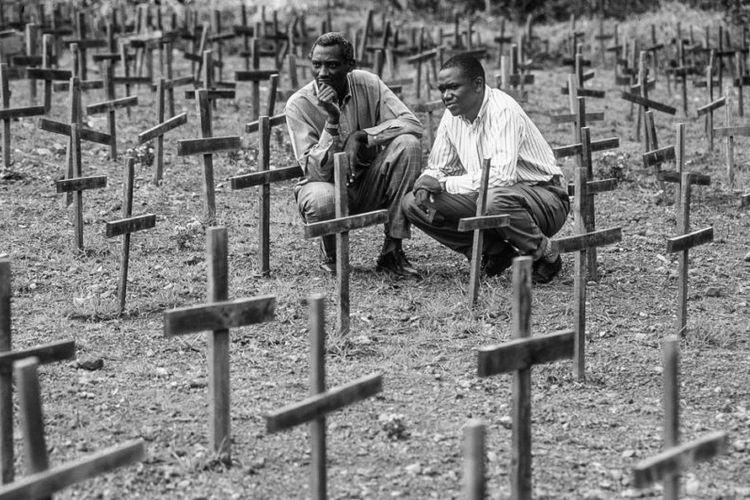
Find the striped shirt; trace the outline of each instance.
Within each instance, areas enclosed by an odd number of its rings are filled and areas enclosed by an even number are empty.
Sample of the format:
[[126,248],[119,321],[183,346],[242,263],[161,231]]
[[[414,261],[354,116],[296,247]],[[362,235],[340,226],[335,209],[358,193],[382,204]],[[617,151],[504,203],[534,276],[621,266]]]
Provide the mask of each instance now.
[[286,120],[295,156],[305,175],[310,181],[322,181],[333,182],[333,153],[341,152],[347,137],[352,133],[359,130],[367,132],[367,146],[383,146],[395,137],[404,134],[410,134],[418,137],[422,136],[422,125],[413,113],[386,85],[379,77],[372,73],[360,70],[353,70],[347,75],[348,83],[348,91],[340,106],[339,136],[332,136],[326,129],[327,113],[317,100],[317,86],[314,80],[295,92],[288,101],[285,108]]
[[445,182],[446,191],[455,194],[479,191],[483,159],[488,157],[491,161],[489,187],[511,186],[519,182],[533,183],[550,181],[555,176],[563,176],[562,171],[556,164],[552,150],[536,126],[515,100],[500,90],[485,86],[484,98],[477,116],[473,123],[460,116],[454,116],[446,109],[439,125],[424,175],[429,175]]

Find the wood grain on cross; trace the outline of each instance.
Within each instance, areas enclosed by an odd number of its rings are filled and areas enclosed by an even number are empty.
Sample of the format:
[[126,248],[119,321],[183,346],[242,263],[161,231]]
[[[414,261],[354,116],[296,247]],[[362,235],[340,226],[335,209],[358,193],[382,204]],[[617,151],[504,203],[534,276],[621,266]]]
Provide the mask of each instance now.
[[726,432],[720,431],[714,432],[682,445],[679,444],[679,340],[678,336],[670,336],[664,341],[663,352],[663,359],[664,443],[665,451],[641,461],[633,469],[633,485],[637,488],[644,488],[659,480],[664,480],[664,499],[675,500],[679,497],[679,474],[696,464],[727,452],[728,444],[728,436]]
[[336,235],[336,284],[338,304],[337,325],[337,330],[340,335],[347,335],[350,329],[350,304],[349,281],[350,270],[349,255],[349,231],[388,222],[388,210],[378,210],[350,216],[348,204],[347,175],[349,169],[348,160],[345,153],[335,153],[334,158],[334,190],[335,218],[330,220],[308,224],[304,228],[304,238],[309,239],[330,235]]
[[204,174],[203,182],[206,219],[210,225],[216,220],[215,194],[214,183],[213,154],[226,151],[237,151],[241,146],[240,136],[212,137],[212,116],[208,89],[201,89],[197,91],[198,95],[197,104],[200,117],[202,138],[197,139],[179,140],[178,145],[177,156],[195,155],[199,154],[203,156]]
[[267,296],[234,300],[228,300],[228,283],[227,232],[225,227],[211,227],[207,231],[208,263],[208,304],[178,308],[164,313],[164,331],[166,336],[174,336],[207,331],[213,332],[208,336],[207,356],[209,365],[209,396],[210,402],[209,437],[211,449],[226,463],[231,463],[231,453],[230,449],[231,437],[229,348],[229,329],[269,321],[274,318],[275,304],[275,297]]
[[[614,182],[588,181],[586,168],[576,167],[575,174],[574,220],[577,235],[572,237],[555,239],[551,240],[552,248],[561,253],[576,252],[574,276],[574,322],[575,340],[573,369],[574,375],[578,380],[585,380],[586,301],[587,265],[586,253],[597,247],[621,241],[622,237],[622,228],[614,228],[592,232],[587,232],[583,215],[588,210],[587,203],[593,201],[589,191],[600,192],[604,189],[609,190],[614,188]],[[582,129],[584,147],[590,143],[588,128]]]
[[164,137],[165,133],[187,123],[187,113],[182,113],[165,120],[166,102],[166,92],[167,84],[165,78],[160,78],[156,86],[157,98],[157,118],[158,124],[138,135],[138,144],[144,144],[156,138],[155,157],[155,169],[153,181],[154,185],[159,185],[163,178],[164,156]]
[[470,307],[474,307],[477,302],[481,277],[481,265],[484,246],[484,230],[497,229],[509,226],[510,216],[505,214],[486,215],[490,173],[491,167],[491,159],[486,157],[483,161],[479,191],[477,199],[475,217],[460,219],[457,228],[460,232],[473,231],[472,248],[472,253],[470,265],[470,278],[468,294]]
[[678,260],[678,288],[676,329],[679,335],[685,335],[687,322],[687,297],[689,269],[688,258],[688,250],[695,246],[713,241],[713,226],[692,232],[690,232],[690,208],[691,190],[694,174],[690,173],[682,173],[680,211],[678,215],[677,228],[678,236],[667,240],[667,253],[679,253]]
[[0,118],[3,123],[3,128],[2,132],[3,140],[2,146],[3,154],[3,169],[9,169],[11,165],[11,122],[18,118],[42,115],[46,112],[44,106],[31,106],[10,108],[10,91],[7,73],[9,66],[5,63],[0,63],[0,107]]
[[[589,128],[585,127],[580,129],[581,137],[581,142],[567,146],[552,149],[557,159],[573,156],[578,156],[578,166],[586,171],[586,182],[593,182],[593,172],[592,153],[611,149],[619,147],[619,138],[615,137],[594,141],[590,141],[590,133],[583,131]],[[594,201],[593,197],[597,192],[611,190],[615,184],[612,179],[604,179],[597,185],[587,190],[588,200],[581,206],[583,223],[587,233],[591,233],[596,230]],[[589,249],[586,253],[586,273],[588,281],[598,281],[596,251],[595,247]],[[579,98],[577,121],[583,123],[585,114],[585,105],[583,99]]]
[[120,263],[120,275],[118,288],[119,314],[124,313],[126,298],[130,248],[130,236],[133,232],[154,228],[157,217],[153,214],[145,214],[133,217],[132,213],[133,199],[134,167],[135,159],[131,154],[127,159],[126,172],[123,193],[122,218],[117,220],[106,223],[106,238],[123,236]]
[[511,496],[512,500],[527,500],[532,498],[531,385],[530,370],[535,365],[573,357],[574,334],[571,330],[543,336],[531,337],[531,279],[533,258],[526,256],[515,258],[513,263],[512,296],[512,340],[507,343],[480,348],[478,354],[478,376],[485,377],[505,373],[513,372],[512,389],[512,437],[510,466]]
[[290,404],[265,416],[267,433],[275,433],[308,422],[310,423],[311,461],[311,480],[310,487],[311,497],[316,500],[323,500],[327,498],[326,450],[326,415],[340,409],[373,396],[382,391],[382,375],[378,373],[362,377],[352,382],[326,390],[325,375],[325,331],[324,308],[325,297],[321,294],[315,294],[308,299],[310,315],[310,396],[302,401]]
[[271,184],[304,176],[303,171],[298,165],[270,170],[270,145],[271,127],[286,125],[286,115],[282,114],[273,117],[261,116],[258,121],[247,124],[245,129],[247,133],[259,131],[259,151],[257,172],[231,177],[230,182],[232,190],[244,189],[255,186],[260,186],[259,195],[258,243],[260,257],[260,271],[263,276],[270,276],[270,248]]
[[43,92],[43,105],[46,113],[51,109],[52,95],[52,85],[53,81],[69,81],[72,76],[72,72],[68,70],[54,69],[53,64],[52,46],[53,38],[49,33],[42,36],[42,62],[41,67],[33,68],[27,68],[26,73],[28,78],[30,78],[44,81]]

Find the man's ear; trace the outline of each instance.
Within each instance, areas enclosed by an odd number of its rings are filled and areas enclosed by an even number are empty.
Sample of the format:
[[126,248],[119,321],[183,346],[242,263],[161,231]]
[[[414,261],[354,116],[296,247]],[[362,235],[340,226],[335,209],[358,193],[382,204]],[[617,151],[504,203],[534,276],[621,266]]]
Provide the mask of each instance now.
[[485,83],[484,78],[480,76],[477,76],[473,81],[473,86],[475,91],[481,91],[484,89]]

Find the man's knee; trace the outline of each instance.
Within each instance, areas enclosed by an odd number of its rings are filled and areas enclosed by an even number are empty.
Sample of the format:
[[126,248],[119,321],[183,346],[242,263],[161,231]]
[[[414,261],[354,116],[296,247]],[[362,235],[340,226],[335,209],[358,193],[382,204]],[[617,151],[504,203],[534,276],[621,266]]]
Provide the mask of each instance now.
[[401,206],[402,210],[408,219],[413,221],[418,210],[421,210],[416,204],[415,198],[413,192],[409,191],[402,199],[401,202]]
[[334,188],[333,184],[322,182],[309,182],[300,186],[295,193],[298,209],[305,222],[310,223],[331,219],[335,216],[334,193]]
[[393,138],[391,142],[392,147],[412,152],[415,151],[419,152],[421,155],[421,140],[415,136],[410,134],[403,134]]

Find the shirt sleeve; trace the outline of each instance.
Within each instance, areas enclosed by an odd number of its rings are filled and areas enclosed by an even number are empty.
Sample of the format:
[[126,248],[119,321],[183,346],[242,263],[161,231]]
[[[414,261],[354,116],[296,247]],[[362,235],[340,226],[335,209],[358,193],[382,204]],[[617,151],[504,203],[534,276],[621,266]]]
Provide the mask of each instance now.
[[[285,109],[287,126],[295,158],[308,179],[312,181],[331,181],[333,177],[333,155],[343,149],[339,136],[334,136],[325,131],[325,125],[319,124],[320,119],[316,120],[311,112],[315,108],[311,103],[308,110],[302,98],[289,101]],[[322,128],[322,132],[317,131]]]
[[395,94],[382,80],[378,79],[377,90],[370,98],[375,98],[375,102],[370,104],[377,110],[375,115],[379,117],[377,125],[362,129],[368,134],[368,145],[373,146],[385,144],[399,135],[408,134],[421,138],[423,130],[422,124],[414,114]]

